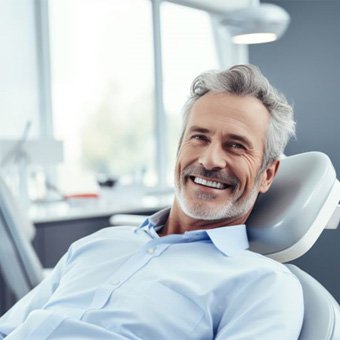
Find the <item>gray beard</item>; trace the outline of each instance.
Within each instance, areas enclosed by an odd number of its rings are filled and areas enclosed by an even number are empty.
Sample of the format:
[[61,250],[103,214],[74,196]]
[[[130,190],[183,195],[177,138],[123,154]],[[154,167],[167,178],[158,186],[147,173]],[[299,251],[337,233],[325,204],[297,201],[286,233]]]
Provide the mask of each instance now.
[[249,195],[238,202],[233,202],[231,198],[225,202],[225,205],[216,205],[216,207],[211,208],[207,207],[206,202],[213,199],[215,195],[209,193],[201,192],[196,193],[196,202],[189,202],[177,183],[175,187],[175,196],[178,202],[180,207],[185,214],[190,217],[194,219],[211,221],[213,220],[217,220],[234,218],[245,215],[247,213],[248,213],[253,206],[257,198],[259,189],[259,181],[257,181]]

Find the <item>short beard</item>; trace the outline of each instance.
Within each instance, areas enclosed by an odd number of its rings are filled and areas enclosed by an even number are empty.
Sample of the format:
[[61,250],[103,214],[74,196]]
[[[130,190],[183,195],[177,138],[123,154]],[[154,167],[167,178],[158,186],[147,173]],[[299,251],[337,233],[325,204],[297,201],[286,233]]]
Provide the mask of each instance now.
[[[180,186],[179,181],[184,185],[184,180],[189,173],[201,174],[202,171],[197,171],[198,167],[190,167],[185,169],[180,179],[176,181],[175,190],[175,195],[182,211],[188,216],[194,219],[211,221],[215,220],[230,219],[242,216],[248,213],[252,208],[258,196],[260,184],[260,172],[256,177],[254,186],[248,196],[239,201],[233,202],[232,197],[226,201],[223,206],[217,205],[214,207],[207,207],[206,202],[214,198],[214,194],[197,191],[196,196],[197,200],[194,202],[189,202]],[[207,176],[208,171],[204,170],[206,172],[204,175],[207,177],[221,178],[221,175]],[[229,176],[234,182],[239,181],[233,176]]]

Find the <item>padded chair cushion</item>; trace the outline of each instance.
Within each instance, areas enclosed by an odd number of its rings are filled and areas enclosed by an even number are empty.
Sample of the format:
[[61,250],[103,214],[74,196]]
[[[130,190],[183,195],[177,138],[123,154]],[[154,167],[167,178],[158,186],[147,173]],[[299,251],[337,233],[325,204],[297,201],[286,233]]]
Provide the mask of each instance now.
[[247,221],[247,227],[250,249],[281,262],[287,262],[299,257],[311,248],[327,224],[338,204],[340,195],[340,186],[333,166],[328,156],[320,152],[307,152],[282,159],[276,178],[268,192],[259,196],[252,213]]
[[293,274],[297,276],[303,288],[304,302],[305,308],[303,326],[298,340],[309,340],[313,339],[332,340],[340,339],[340,310],[339,305],[336,301],[321,284],[305,272],[293,265],[286,265]]

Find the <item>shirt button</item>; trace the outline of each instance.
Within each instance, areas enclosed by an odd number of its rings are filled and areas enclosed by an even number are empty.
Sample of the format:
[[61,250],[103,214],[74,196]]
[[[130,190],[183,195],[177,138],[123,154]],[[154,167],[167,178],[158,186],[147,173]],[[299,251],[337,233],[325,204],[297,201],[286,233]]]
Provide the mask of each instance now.
[[120,284],[120,280],[116,279],[111,282],[112,284],[112,285],[116,286]]
[[148,248],[147,251],[149,254],[154,254],[156,249],[155,247],[150,247],[152,248]]

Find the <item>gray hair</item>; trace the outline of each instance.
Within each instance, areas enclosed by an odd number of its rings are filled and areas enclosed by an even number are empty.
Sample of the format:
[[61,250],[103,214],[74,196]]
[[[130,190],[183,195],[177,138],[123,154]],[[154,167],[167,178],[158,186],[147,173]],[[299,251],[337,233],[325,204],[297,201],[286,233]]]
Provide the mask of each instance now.
[[235,95],[242,96],[252,96],[260,100],[267,109],[270,115],[270,119],[266,137],[264,155],[261,170],[262,171],[275,160],[279,158],[291,137],[295,136],[295,122],[293,118],[293,108],[287,101],[284,95],[278,92],[256,66],[252,65],[236,65],[225,71],[210,71],[200,74],[192,83],[190,96],[184,106],[184,124],[179,146],[181,144],[191,110],[194,104],[200,97],[209,92],[224,92]]

